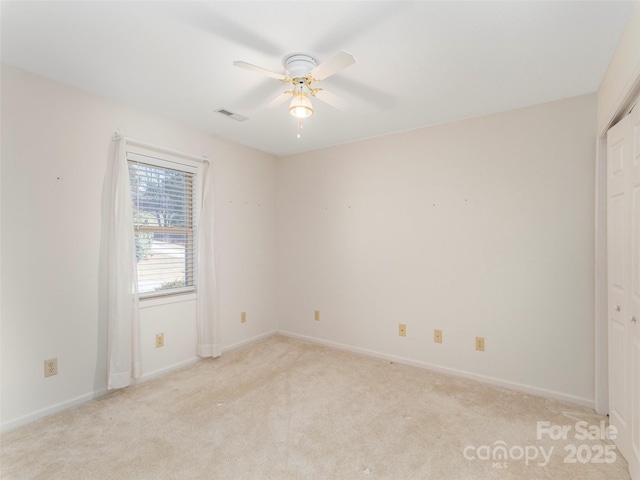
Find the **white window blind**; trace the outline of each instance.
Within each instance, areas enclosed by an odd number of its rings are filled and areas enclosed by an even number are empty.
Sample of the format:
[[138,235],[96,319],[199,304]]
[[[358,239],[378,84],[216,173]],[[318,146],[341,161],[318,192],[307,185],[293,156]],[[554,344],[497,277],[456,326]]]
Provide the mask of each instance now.
[[129,168],[134,221],[138,285],[138,290],[141,296],[159,295],[195,290],[194,253],[194,182],[197,169],[188,166],[128,152],[127,156]]

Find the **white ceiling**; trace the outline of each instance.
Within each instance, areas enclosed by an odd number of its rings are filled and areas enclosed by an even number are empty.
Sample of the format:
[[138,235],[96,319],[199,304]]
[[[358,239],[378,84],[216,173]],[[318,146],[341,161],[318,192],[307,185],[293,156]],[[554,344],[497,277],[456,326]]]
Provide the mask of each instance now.
[[[300,1],[290,2],[252,1],[174,2],[57,2],[1,1],[1,56],[2,62],[169,117],[191,126],[275,155],[285,155],[350,141],[595,92],[599,86],[618,41],[636,3],[632,1],[445,1]],[[321,63],[342,49],[352,53],[357,63],[321,83],[323,88],[353,103],[349,111],[339,111],[314,99],[315,114],[305,121],[301,139],[296,137],[296,120],[288,114],[286,103],[272,110],[262,108],[287,87],[280,82],[233,66],[233,60],[241,60],[281,73],[283,57],[296,51],[311,54]],[[238,123],[214,112],[221,107],[250,118]]]

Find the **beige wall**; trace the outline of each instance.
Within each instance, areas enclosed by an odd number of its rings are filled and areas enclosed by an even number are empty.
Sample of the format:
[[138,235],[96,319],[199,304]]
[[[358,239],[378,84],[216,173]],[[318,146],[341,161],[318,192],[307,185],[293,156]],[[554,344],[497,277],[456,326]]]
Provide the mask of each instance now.
[[[190,129],[176,122],[2,65],[2,200],[1,423],[5,429],[103,393],[106,386],[106,233],[105,214],[108,210],[105,179],[115,149],[111,137],[117,129],[123,135],[214,160],[217,205],[216,218],[223,349],[275,331],[275,188],[276,158]],[[143,374],[148,377],[195,360],[195,309],[193,300],[142,309]],[[58,357],[59,375],[44,379],[43,360]],[[154,339],[157,332],[165,332],[165,348],[155,350]],[[239,324],[240,311],[248,311],[247,324]]]
[[[594,405],[593,253],[594,249],[594,171],[596,124],[596,96],[590,95],[479,118],[392,135],[279,159],[277,186],[278,307],[281,331],[362,351],[588,405]],[[475,352],[475,336],[485,336],[486,352]],[[443,345],[433,343],[433,329],[443,329]],[[407,338],[398,337],[398,323],[407,324]],[[321,310],[321,322],[313,321],[313,310]]]

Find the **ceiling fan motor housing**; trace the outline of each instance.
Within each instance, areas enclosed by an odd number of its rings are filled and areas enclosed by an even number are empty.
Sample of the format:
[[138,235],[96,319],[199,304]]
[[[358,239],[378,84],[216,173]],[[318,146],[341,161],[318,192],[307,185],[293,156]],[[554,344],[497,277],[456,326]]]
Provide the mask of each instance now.
[[299,83],[305,83],[301,80],[308,75],[310,71],[314,69],[317,65],[316,59],[306,54],[296,53],[288,55],[284,58],[283,63],[287,76],[293,79],[300,78]]

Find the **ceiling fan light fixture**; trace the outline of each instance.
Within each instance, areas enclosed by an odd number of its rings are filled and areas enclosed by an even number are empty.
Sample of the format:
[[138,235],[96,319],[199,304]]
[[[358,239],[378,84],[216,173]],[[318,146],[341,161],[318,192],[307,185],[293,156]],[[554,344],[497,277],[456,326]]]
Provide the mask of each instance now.
[[291,115],[297,118],[301,119],[310,117],[313,113],[313,109],[312,104],[309,98],[306,93],[302,92],[296,92],[292,100],[289,107],[289,111]]

